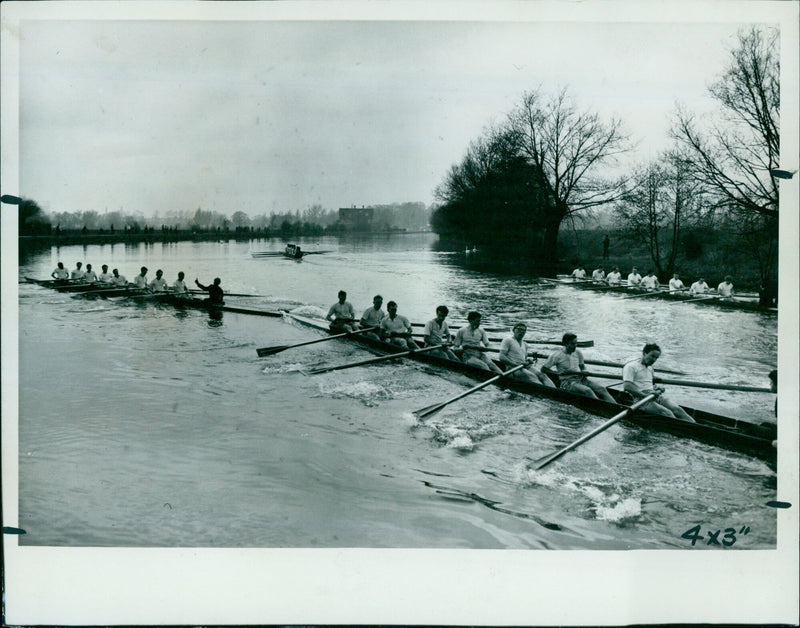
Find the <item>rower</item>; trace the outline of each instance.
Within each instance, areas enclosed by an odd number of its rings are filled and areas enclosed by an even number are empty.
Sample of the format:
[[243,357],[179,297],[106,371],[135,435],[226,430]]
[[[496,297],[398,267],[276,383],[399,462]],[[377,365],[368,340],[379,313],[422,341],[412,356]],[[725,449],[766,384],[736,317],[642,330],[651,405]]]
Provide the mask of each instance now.
[[350,303],[346,301],[347,295],[346,291],[340,290],[338,293],[338,301],[331,306],[326,316],[326,320],[331,321],[330,330],[337,332],[352,332],[356,329],[355,320],[355,315],[353,307]]
[[720,297],[727,298],[731,298],[734,293],[734,287],[732,281],[732,277],[729,275],[725,277],[725,280],[718,285],[717,291]]
[[220,285],[222,280],[218,277],[213,280],[213,284],[206,286],[200,283],[196,277],[195,283],[199,288],[208,292],[210,296],[204,300],[204,302],[215,305],[224,305],[223,297],[224,293]]
[[82,263],[77,261],[76,267],[71,273],[70,279],[74,281],[82,281],[84,276],[84,272],[82,269]]
[[660,347],[654,343],[649,343],[644,346],[641,357],[626,363],[623,368],[623,390],[631,395],[635,402],[655,392],[658,396],[654,400],[642,407],[645,412],[656,414],[689,422],[695,422],[679,405],[669,400],[663,395],[664,387],[654,385],[654,378],[653,365],[661,354]]
[[64,280],[69,279],[70,274],[65,268],[62,262],[57,262],[57,268],[51,273],[51,277],[57,280]]
[[707,293],[710,289],[703,277],[699,277],[698,280],[693,283],[692,284],[689,290],[690,294],[694,295],[703,294]]
[[683,291],[686,289],[682,281],[679,276],[679,273],[675,272],[673,277],[669,282],[669,288],[670,292],[678,292]]
[[553,373],[559,376],[560,388],[569,392],[593,398],[599,398],[614,403],[614,399],[602,385],[590,380],[583,374],[586,370],[582,352],[577,349],[577,335],[568,332],[562,336],[562,348],[552,353],[542,366],[541,370],[547,374]]
[[578,265],[571,273],[571,277],[575,279],[586,279],[586,271],[582,265]]
[[156,276],[150,283],[148,287],[151,292],[165,292],[167,289],[167,283],[163,276],[163,272],[160,268],[156,272]]
[[489,345],[488,338],[484,330],[480,327],[481,319],[481,313],[473,311],[467,315],[468,325],[462,326],[455,335],[454,345],[456,349],[462,348],[462,361],[476,367],[502,374],[503,372],[492,360],[485,355],[484,351]]
[[556,388],[554,382],[540,370],[532,366],[536,359],[528,358],[528,347],[523,338],[528,330],[525,323],[519,322],[512,327],[512,334],[501,341],[499,356],[500,361],[507,369],[526,363],[525,367],[513,373],[508,377],[530,383],[542,385],[552,388]]
[[649,270],[645,277],[641,279],[640,287],[645,289],[649,291],[656,291],[660,290],[660,284],[658,280],[653,271],[654,270]]
[[118,268],[114,268],[112,272],[112,284],[119,286],[127,286],[128,282],[125,276],[119,274]]
[[412,328],[411,324],[407,318],[397,314],[397,303],[390,300],[387,304],[387,316],[382,319],[380,326],[381,335],[384,340],[390,343],[414,351],[420,348],[412,338]]
[[100,267],[102,271],[98,279],[101,283],[113,283],[113,275],[108,272],[108,265],[104,264]]
[[[365,310],[360,320],[360,328],[379,327],[382,320],[386,315],[382,308],[383,298],[380,294],[373,297],[373,305]],[[379,341],[380,338],[377,332],[364,332],[362,336],[374,339]]]
[[614,266],[612,271],[608,273],[606,277],[606,281],[609,286],[615,286],[620,284],[621,280],[621,274],[617,266]]
[[188,289],[184,280],[185,275],[183,271],[180,271],[177,276],[177,278],[172,287],[173,292],[177,295],[184,296],[188,296]]
[[641,282],[642,278],[638,271],[636,267],[634,266],[629,274],[627,278],[628,286],[630,288],[634,288],[638,287]]
[[83,281],[89,283],[93,283],[97,281],[97,277],[96,273],[92,269],[92,265],[87,263],[85,273],[84,271]]
[[[450,310],[445,305],[441,305],[436,308],[436,317],[428,321],[425,325],[423,332],[425,346],[433,346],[440,345],[444,343],[451,344],[452,340],[448,326],[445,320]],[[452,360],[458,361],[457,356],[446,346],[441,349],[430,352],[431,355]]]
[[593,271],[592,276],[592,280],[598,282],[602,282],[605,278],[606,274],[604,268],[605,267],[600,266]]
[[146,275],[148,271],[147,267],[142,266],[140,272],[134,279],[132,283],[135,288],[142,289],[147,289],[147,284]]

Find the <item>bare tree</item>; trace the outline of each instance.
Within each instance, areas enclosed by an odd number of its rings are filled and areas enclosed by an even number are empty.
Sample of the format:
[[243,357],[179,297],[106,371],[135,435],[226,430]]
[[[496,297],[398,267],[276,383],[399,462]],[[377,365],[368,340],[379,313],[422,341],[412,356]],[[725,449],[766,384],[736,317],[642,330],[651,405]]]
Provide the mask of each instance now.
[[704,182],[717,194],[719,205],[733,210],[751,212],[770,217],[778,217],[778,183],[770,171],[779,167],[780,146],[779,127],[780,93],[780,71],[778,55],[778,30],[754,27],[739,33],[738,47],[731,51],[730,64],[722,76],[708,90],[721,107],[713,122],[706,124],[681,107],[677,110],[671,136],[692,155],[696,177]]
[[519,106],[509,115],[508,124],[514,135],[518,151],[539,171],[551,201],[545,226],[544,257],[552,260],[556,258],[558,231],[563,220],[577,213],[618,200],[625,189],[625,181],[621,179],[614,181],[601,178],[598,174],[599,168],[629,150],[628,137],[622,132],[622,122],[616,118],[604,123],[596,113],[581,110],[568,96],[566,88],[548,99],[539,89],[525,94]]

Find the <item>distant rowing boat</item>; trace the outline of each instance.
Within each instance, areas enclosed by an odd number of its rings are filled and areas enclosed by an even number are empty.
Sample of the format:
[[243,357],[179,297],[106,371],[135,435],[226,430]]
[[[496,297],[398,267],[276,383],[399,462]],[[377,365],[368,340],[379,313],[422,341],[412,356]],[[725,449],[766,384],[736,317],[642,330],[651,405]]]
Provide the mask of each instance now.
[[541,278],[541,281],[553,285],[567,285],[575,288],[592,290],[600,292],[617,293],[629,295],[638,295],[677,302],[684,302],[701,305],[710,305],[722,308],[767,313],[777,313],[778,309],[774,307],[765,308],[759,304],[758,297],[735,295],[729,298],[722,297],[717,294],[709,293],[692,295],[687,291],[675,292],[664,289],[657,291],[648,291],[644,289],[622,285],[610,285],[590,279],[575,279],[564,277],[559,278]]
[[333,252],[329,250],[307,251],[302,250],[300,246],[292,244],[288,244],[282,251],[263,251],[251,252],[251,257],[256,258],[283,257],[287,257],[291,259],[301,259],[305,256],[323,254]]
[[[729,450],[745,453],[759,458],[773,465],[776,460],[776,449],[771,445],[776,436],[776,426],[752,423],[686,406],[681,407],[698,422],[691,423],[642,412],[631,413],[624,421],[646,429],[667,433],[700,441]],[[625,409],[625,405],[576,395],[557,388],[551,388],[522,381],[501,379],[498,385],[515,391],[572,405],[599,416],[610,417]],[[424,353],[412,354],[408,358],[421,362],[465,374],[480,381],[484,381],[494,376],[492,372],[462,363]],[[355,334],[344,339],[350,342],[355,342],[384,354],[404,352],[400,347]],[[301,324],[331,334],[327,322],[289,313],[287,317]],[[625,394],[610,386],[607,391],[618,401],[622,401]]]

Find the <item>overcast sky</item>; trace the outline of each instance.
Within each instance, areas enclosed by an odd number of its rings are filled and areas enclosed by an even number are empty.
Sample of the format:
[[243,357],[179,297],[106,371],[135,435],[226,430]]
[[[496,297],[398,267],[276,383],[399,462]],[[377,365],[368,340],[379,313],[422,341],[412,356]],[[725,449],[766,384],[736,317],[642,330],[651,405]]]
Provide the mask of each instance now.
[[640,144],[635,158],[646,161],[668,145],[667,128],[677,100],[698,111],[710,107],[706,88],[723,70],[742,23],[582,23],[311,21],[164,21],[156,20],[23,21],[20,49],[20,195],[35,199],[46,211],[113,210],[150,214],[201,207],[229,214],[241,209],[251,215],[297,209],[319,204],[326,208],[410,201],[432,202],[434,189],[488,123],[501,120],[525,92],[540,85],[551,94],[565,85],[582,107],[622,119],[633,140]]

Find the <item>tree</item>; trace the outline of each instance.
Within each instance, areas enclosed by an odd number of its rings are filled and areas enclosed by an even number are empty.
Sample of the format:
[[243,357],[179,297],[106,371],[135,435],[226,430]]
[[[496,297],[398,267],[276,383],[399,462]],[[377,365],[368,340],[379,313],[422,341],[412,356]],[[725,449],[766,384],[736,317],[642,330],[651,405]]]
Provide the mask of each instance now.
[[544,185],[550,201],[544,225],[543,258],[550,260],[556,260],[558,232],[564,219],[591,208],[617,201],[625,191],[625,179],[611,181],[600,178],[597,174],[599,167],[611,161],[628,150],[628,137],[622,132],[622,122],[616,118],[604,123],[597,114],[581,110],[568,96],[566,88],[548,99],[540,89],[524,94],[521,102],[509,116],[508,123],[516,149],[535,169],[539,179]]
[[682,240],[682,231],[687,222],[695,222],[702,214],[703,192],[689,174],[692,164],[677,153],[666,153],[657,161],[641,169],[632,176],[633,185],[617,208],[617,212],[629,231],[638,239],[646,243],[658,277],[664,281],[674,273]]
[[47,217],[35,201],[28,199],[23,199],[18,208],[18,233],[21,235],[27,235],[49,231],[50,227],[50,223]]
[[778,182],[770,171],[780,166],[780,94],[779,33],[777,29],[753,27],[738,33],[738,46],[731,51],[730,63],[723,74],[710,88],[710,93],[720,106],[714,121],[699,120],[683,108],[677,109],[672,130],[673,139],[691,156],[694,178],[708,187],[715,197],[717,207],[730,215],[732,223],[738,225],[747,250],[754,255],[759,265],[762,284],[770,282],[776,270],[778,227],[779,195]]

